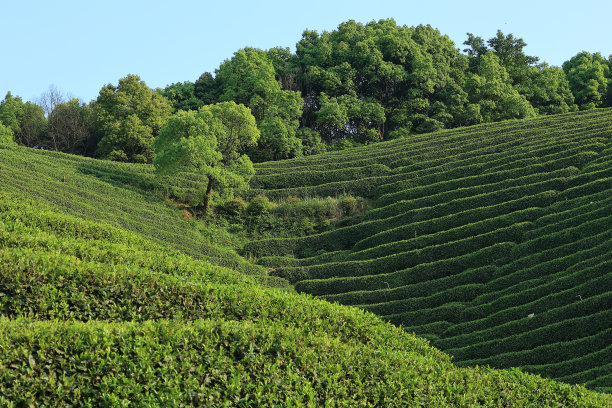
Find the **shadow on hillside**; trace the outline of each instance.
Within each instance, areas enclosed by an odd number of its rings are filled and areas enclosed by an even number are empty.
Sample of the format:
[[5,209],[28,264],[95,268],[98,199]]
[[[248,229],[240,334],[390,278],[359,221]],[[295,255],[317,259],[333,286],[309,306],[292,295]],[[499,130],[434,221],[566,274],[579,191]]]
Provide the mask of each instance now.
[[110,168],[102,165],[88,163],[77,166],[77,171],[83,174],[93,176],[100,180],[108,183],[114,186],[128,189],[135,192],[153,194],[159,195],[163,198],[168,196],[170,192],[169,189],[157,181],[138,174],[114,168]]

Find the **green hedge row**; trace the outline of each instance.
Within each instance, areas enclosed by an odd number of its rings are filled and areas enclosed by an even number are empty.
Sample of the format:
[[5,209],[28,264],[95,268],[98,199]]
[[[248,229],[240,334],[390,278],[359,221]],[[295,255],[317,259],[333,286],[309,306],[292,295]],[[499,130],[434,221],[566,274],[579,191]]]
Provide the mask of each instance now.
[[387,289],[458,274],[472,268],[494,264],[501,261],[516,244],[509,242],[504,242],[477,251],[469,254],[425,264],[421,264],[411,268],[390,273],[359,277],[336,278],[301,281],[295,284],[296,290],[317,295],[326,295],[363,290],[367,288],[368,290]]
[[[506,201],[510,198],[515,199],[527,195],[531,195],[539,192],[553,189],[557,190],[564,189],[567,184],[568,179],[579,171],[575,168],[569,168],[547,173],[540,173],[530,176],[526,176],[519,179],[468,187],[464,187],[424,197],[395,202],[384,207],[371,210],[366,214],[366,219],[377,219],[388,218],[400,213],[421,208],[452,204],[452,202],[464,199],[470,199],[486,195],[488,205],[502,201]],[[474,207],[482,206],[475,202]],[[465,201],[468,206],[470,201]]]
[[[584,364],[585,359],[594,360],[598,363],[605,361],[612,361],[609,357],[612,353],[612,350],[605,349],[598,352],[592,353],[576,360],[572,360],[563,363],[563,368],[559,369],[560,367],[535,366],[533,369],[543,372],[546,377],[546,372],[553,372],[557,378],[565,372],[572,372],[577,373],[567,376],[563,376],[557,379],[566,383],[573,384],[583,384],[590,381],[595,381],[600,378],[603,378],[612,373],[612,362],[594,367],[583,371],[578,371]],[[604,384],[608,384],[609,378]]]
[[255,176],[250,183],[251,188],[258,189],[281,189],[296,186],[304,187],[318,185],[333,182],[350,181],[370,177],[379,177],[389,175],[391,171],[388,166],[381,164],[374,164],[362,167],[350,167],[334,170],[330,170],[314,171],[310,169],[299,172],[288,172],[270,175],[260,176]]
[[322,296],[324,299],[346,305],[373,304],[379,299],[384,298],[388,301],[400,300],[410,298],[426,297],[432,293],[438,293],[452,288],[470,284],[472,283],[476,284],[485,283],[492,277],[496,270],[496,266],[489,265],[470,269],[458,274],[401,286],[379,289],[356,291]]
[[423,325],[433,321],[447,321],[453,323],[457,322],[465,306],[463,303],[455,302],[448,302],[443,305],[433,308],[422,310],[405,312],[384,316],[382,318],[393,324],[401,327],[406,326],[410,326]]
[[[548,168],[557,168],[584,163],[584,156],[577,155],[572,153],[584,152],[587,145],[596,151],[600,150],[605,146],[601,143],[604,139],[597,137],[585,140],[590,135],[586,135],[582,138],[578,137],[574,142],[548,140],[535,146],[529,145],[523,146],[520,150],[516,148],[489,154],[475,155],[465,158],[452,156],[428,162],[422,162],[417,165],[396,168],[395,171],[404,174],[398,175],[398,180],[381,186],[377,190],[377,196],[390,195],[412,187],[463,178],[469,175],[477,176],[482,174],[522,168],[532,165],[544,165]],[[555,162],[564,159],[559,163]]]
[[[354,246],[354,250],[363,247],[369,248],[346,254],[345,260],[362,260],[378,258],[389,255],[454,241],[481,234],[485,231],[491,231],[523,222],[533,222],[546,212],[544,208],[534,207],[467,224],[455,227],[442,226],[441,231],[432,233],[414,238],[405,239],[405,234],[401,241],[399,235],[393,234],[399,239],[388,241],[385,232],[377,234],[359,242]],[[415,233],[422,229],[416,223],[406,227],[413,227]],[[437,219],[445,218],[450,219],[454,216],[448,216]],[[379,241],[380,245],[374,246]],[[396,230],[392,228],[389,232]],[[427,220],[421,223],[428,223]]]
[[454,229],[468,224],[472,224],[482,220],[490,219],[519,211],[528,211],[530,214],[535,209],[545,207],[549,204],[555,201],[557,194],[555,191],[548,191],[529,196],[520,198],[488,206],[474,208],[440,217],[412,223],[407,223],[399,227],[389,228],[361,240],[354,245],[353,250],[359,251],[385,244],[407,239],[409,237],[429,235],[437,232]]
[[548,322],[545,326],[526,332],[514,334],[509,333],[504,337],[473,344],[458,349],[450,348],[445,350],[459,361],[483,358],[537,348],[537,347],[561,342],[567,342],[594,335],[602,331],[610,328],[609,322],[612,318],[612,310],[608,309],[600,312],[576,318],[566,319],[556,322]]
[[[461,324],[460,334],[453,336],[449,336],[450,331],[443,334],[445,338],[436,343],[437,347],[444,349],[465,347],[493,339],[501,339],[510,334],[515,334],[530,331],[547,325],[551,323],[562,321],[569,318],[576,318],[607,310],[609,303],[609,292],[588,297],[586,295],[581,299],[575,294],[569,302],[557,308],[547,304],[547,299],[516,306],[516,312],[506,314],[504,310],[499,310],[499,318],[494,324],[487,327],[476,319],[473,326],[469,320]],[[469,310],[467,307],[462,316],[462,321]],[[530,313],[534,313],[533,317],[525,319]]]
[[502,368],[548,364],[570,360],[586,355],[593,352],[607,348],[612,342],[612,327],[607,329],[595,335],[584,337],[577,340],[548,344],[531,349],[518,352],[512,352],[485,358],[459,361],[456,362],[464,366],[483,365],[489,365]]
[[521,258],[526,257],[534,252],[542,252],[545,250],[560,247],[566,244],[575,242],[583,238],[604,232],[612,228],[612,212],[606,211],[602,211],[601,216],[593,218],[576,225],[568,225],[565,223],[557,223],[552,227],[548,228],[551,232],[533,237],[517,248],[514,256],[518,263]]
[[350,253],[350,251],[335,251],[333,252],[326,252],[322,254],[306,258],[296,258],[285,256],[270,256],[259,258],[256,263],[263,266],[271,267],[302,266],[307,266],[330,262],[335,262],[347,260]]
[[377,186],[386,182],[390,176],[384,176],[380,177],[370,177],[361,179],[327,183],[314,186],[299,187],[280,189],[250,189],[245,193],[245,197],[249,198],[261,194],[265,195],[269,198],[278,200],[293,196],[301,198],[322,197],[330,196],[351,195],[369,198],[374,197],[374,191]]
[[525,235],[525,240],[535,239],[539,236],[546,235],[571,227],[576,227],[593,219],[603,218],[612,212],[612,190],[609,195],[599,200],[588,195],[589,202],[579,207],[564,211],[554,213],[552,208],[548,209],[551,213],[535,221],[536,228]]
[[[521,258],[510,263],[499,269],[498,274],[491,282],[490,287],[491,291],[500,290],[533,278],[546,276],[566,269],[578,262],[604,253],[610,250],[612,231],[609,230],[593,236],[589,236],[580,239],[575,242],[569,243],[556,248],[553,248]],[[519,252],[513,248],[514,253],[510,255],[512,259],[517,259],[513,254]],[[522,252],[527,251],[523,247]]]
[[[421,185],[414,187],[407,186],[407,188],[399,190],[393,193],[386,194],[376,199],[373,204],[377,207],[381,207],[389,205],[402,200],[414,200],[439,194],[445,192],[485,185],[498,185],[495,183],[506,183],[506,187],[522,184],[530,184],[534,181],[540,181],[542,176],[540,173],[550,173],[550,169],[541,163],[530,166],[490,173],[485,173],[449,180],[427,185]],[[573,172],[565,171],[558,176],[565,177],[575,175],[579,172],[576,167]]]
[[383,295],[380,299],[381,303],[366,305],[358,305],[366,310],[384,316],[393,315],[406,312],[421,311],[434,308],[439,307],[449,302],[470,302],[483,290],[484,284],[471,283],[466,285],[454,287],[443,291],[431,294],[427,296],[415,298],[406,298],[401,300],[387,301]]
[[348,261],[328,263],[317,265],[298,267],[278,267],[273,274],[284,278],[293,283],[303,280],[336,277],[354,277],[390,273],[402,269],[410,268],[420,264],[432,263],[439,260],[452,258],[473,252],[500,242],[520,242],[525,231],[531,228],[531,222],[523,222],[503,228],[466,238],[441,244],[386,256],[384,257],[360,261]]
[[[586,268],[570,275],[556,279],[549,283],[533,284],[533,289],[526,289],[519,293],[506,295],[493,302],[478,305],[464,311],[461,319],[466,322],[462,329],[467,329],[472,332],[503,324],[510,321],[523,318],[531,313],[540,313],[565,306],[604,293],[612,292],[612,284],[606,274],[612,264],[604,262],[593,267]],[[586,303],[584,308],[588,307],[590,303]]]

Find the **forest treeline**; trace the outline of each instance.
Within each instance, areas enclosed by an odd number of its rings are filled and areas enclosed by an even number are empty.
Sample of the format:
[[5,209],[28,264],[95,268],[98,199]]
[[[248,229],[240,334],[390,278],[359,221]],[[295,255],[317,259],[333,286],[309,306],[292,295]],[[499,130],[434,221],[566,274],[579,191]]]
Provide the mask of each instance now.
[[495,37],[486,40],[469,32],[461,50],[449,38],[427,24],[415,27],[399,26],[392,18],[363,24],[350,20],[330,32],[304,31],[294,53],[288,48],[279,47],[266,50],[243,48],[222,63],[214,73],[206,72],[194,81],[174,83],[163,89],[151,89],[136,75],[129,75],[101,89],[96,100],[84,103],[76,99],[67,100],[53,87],[36,102],[26,102],[9,92],[0,104],[0,141],[12,140],[23,145],[129,162],[151,162],[154,156],[153,141],[171,116],[181,110],[194,111],[211,104],[230,101],[249,107],[261,135],[256,146],[245,147],[245,152],[254,162],[289,158],[461,126],[612,106],[612,56],[605,58],[599,53],[580,52],[557,68],[524,53],[524,39],[498,31]]

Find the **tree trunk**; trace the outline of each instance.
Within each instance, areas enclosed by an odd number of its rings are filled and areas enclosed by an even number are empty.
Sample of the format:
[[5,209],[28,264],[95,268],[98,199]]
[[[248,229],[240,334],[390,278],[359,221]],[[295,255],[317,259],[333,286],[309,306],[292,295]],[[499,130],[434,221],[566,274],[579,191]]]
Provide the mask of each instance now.
[[204,203],[205,211],[208,212],[210,208],[210,202],[214,180],[214,178],[210,176],[208,176],[208,184],[206,190],[206,195],[204,199]]

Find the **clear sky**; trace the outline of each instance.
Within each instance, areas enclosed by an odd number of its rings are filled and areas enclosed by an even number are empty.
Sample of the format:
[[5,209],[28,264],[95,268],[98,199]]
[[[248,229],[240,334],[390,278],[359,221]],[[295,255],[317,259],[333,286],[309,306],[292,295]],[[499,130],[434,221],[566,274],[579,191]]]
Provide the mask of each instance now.
[[96,98],[101,87],[129,74],[138,74],[151,88],[164,87],[168,84],[181,81],[195,81],[203,72],[212,71],[239,49],[248,46],[266,49],[277,46],[294,48],[304,29],[332,31],[343,21],[351,19],[364,23],[384,18],[394,18],[399,25],[430,24],[451,38],[460,49],[468,31],[487,39],[493,36],[498,29],[524,39],[527,45],[525,52],[553,65],[559,65],[581,51],[600,52],[606,57],[612,53],[612,0],[567,1],[534,0],[492,1],[423,0],[415,1],[358,0],[256,1],[220,1],[62,0],[28,1],[0,0],[0,34],[2,38],[0,50],[0,100],[8,90],[26,100],[34,100],[51,85],[86,102]]

